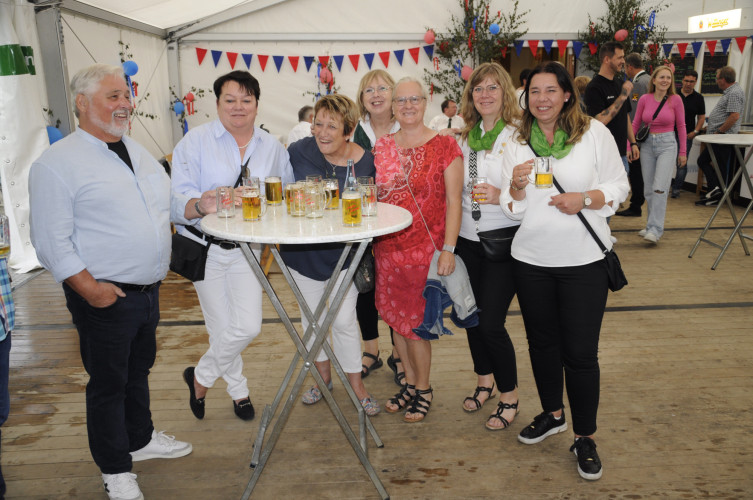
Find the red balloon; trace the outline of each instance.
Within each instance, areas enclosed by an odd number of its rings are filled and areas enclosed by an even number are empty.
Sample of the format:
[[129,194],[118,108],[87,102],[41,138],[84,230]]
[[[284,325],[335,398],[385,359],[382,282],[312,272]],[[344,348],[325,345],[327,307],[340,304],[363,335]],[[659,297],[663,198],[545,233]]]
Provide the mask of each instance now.
[[332,83],[333,79],[333,76],[331,72],[328,68],[325,67],[321,69],[320,74],[320,79],[321,83]]
[[628,32],[626,29],[621,29],[616,32],[614,37],[616,41],[623,41],[627,38]]
[[185,99],[190,102],[193,102],[195,99],[195,97],[193,93],[190,92],[186,94]]
[[461,74],[461,78],[466,81],[469,79],[472,73],[472,68],[466,65],[462,67]]
[[435,41],[435,35],[434,31],[430,29],[429,31],[428,29],[424,36],[424,40],[426,44],[433,44]]

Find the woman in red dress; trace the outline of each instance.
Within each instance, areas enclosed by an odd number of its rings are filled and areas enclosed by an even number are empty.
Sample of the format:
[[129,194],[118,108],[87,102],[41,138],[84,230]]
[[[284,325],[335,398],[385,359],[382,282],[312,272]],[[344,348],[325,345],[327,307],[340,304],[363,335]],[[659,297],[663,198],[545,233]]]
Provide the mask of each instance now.
[[377,268],[376,305],[384,321],[398,333],[394,338],[395,348],[403,362],[407,384],[385,407],[387,412],[394,413],[405,409],[405,422],[423,421],[434,397],[429,380],[431,357],[430,343],[413,332],[424,320],[425,300],[422,296],[429,268],[435,249],[442,250],[437,267],[438,275],[450,275],[455,269],[454,250],[461,222],[463,168],[462,153],[454,138],[439,135],[423,124],[427,95],[421,83],[412,78],[404,78],[396,84],[393,95],[393,110],[401,131],[383,137],[376,143],[374,152],[379,201],[403,207],[413,214],[413,224],[403,231],[380,238],[375,245],[375,256]]

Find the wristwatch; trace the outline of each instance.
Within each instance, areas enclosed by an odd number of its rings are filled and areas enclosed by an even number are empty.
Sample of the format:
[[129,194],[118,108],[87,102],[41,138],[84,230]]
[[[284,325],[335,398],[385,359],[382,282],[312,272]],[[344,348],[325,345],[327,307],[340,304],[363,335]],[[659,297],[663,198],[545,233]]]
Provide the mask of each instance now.
[[199,201],[196,201],[194,207],[197,213],[202,217],[206,216],[207,214],[203,212],[200,208]]
[[452,245],[444,244],[442,250],[445,251],[449,252],[454,254],[455,250],[456,247]]
[[590,196],[589,196],[587,192],[583,192],[583,202],[584,208],[590,207],[591,203],[592,205],[592,200]]

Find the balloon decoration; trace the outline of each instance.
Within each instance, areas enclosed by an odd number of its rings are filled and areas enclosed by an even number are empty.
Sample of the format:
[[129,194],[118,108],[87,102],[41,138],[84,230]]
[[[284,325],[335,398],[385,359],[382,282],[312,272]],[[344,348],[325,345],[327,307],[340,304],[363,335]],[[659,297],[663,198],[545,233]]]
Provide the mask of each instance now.
[[462,68],[461,73],[461,78],[466,81],[469,79],[472,73],[472,68],[466,65],[465,64]]
[[424,36],[424,40],[426,44],[432,44],[435,42],[436,36],[434,31],[430,29],[428,30],[427,30]]
[[320,82],[325,84],[329,84],[333,83],[333,76],[330,70],[329,70],[326,66],[321,69],[319,76],[320,80]]
[[126,80],[129,87],[131,91],[132,96],[135,97],[136,95],[136,91],[132,82],[131,77],[138,73],[138,64],[131,60],[129,60],[122,63],[123,70],[126,76]]
[[646,32],[652,32],[654,27],[656,14],[655,10],[651,12],[651,13],[648,19],[648,27],[644,27],[643,25],[639,25],[634,29],[633,36],[633,43],[637,43],[637,34],[639,29],[640,29]]
[[180,101],[176,101],[173,106],[173,111],[175,112],[176,116],[180,116],[185,110],[185,108],[184,104]]
[[628,33],[626,29],[621,29],[616,32],[614,36],[615,40],[620,42],[624,41],[627,37]]
[[193,115],[195,111],[194,107],[194,103],[195,97],[193,93],[189,92],[190,93],[187,93],[182,102],[184,104],[186,112],[189,115]]
[[64,137],[62,133],[58,128],[50,126],[47,126],[46,128],[49,140],[50,145],[51,145]]
[[489,30],[491,34],[495,35],[499,34],[500,30],[500,26],[496,23],[492,23],[489,27]]

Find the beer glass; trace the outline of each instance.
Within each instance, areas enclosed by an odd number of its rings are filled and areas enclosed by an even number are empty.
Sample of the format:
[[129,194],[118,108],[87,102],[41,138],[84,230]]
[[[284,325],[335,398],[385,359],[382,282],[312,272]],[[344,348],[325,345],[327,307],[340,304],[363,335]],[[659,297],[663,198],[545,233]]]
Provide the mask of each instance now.
[[261,196],[257,182],[257,187],[245,186],[242,191],[242,209],[244,221],[259,221],[266,211],[266,204],[263,196]]
[[361,226],[362,204],[362,196],[360,192],[348,190],[343,193],[342,200],[342,217],[344,226]]
[[324,186],[329,195],[329,202],[326,207],[327,210],[339,209],[339,183],[337,179],[326,179],[324,182]]
[[313,182],[317,183],[322,182],[322,178],[321,175],[307,175],[306,178],[306,182]]
[[294,186],[295,182],[285,184],[284,195],[287,211],[287,213],[290,214],[290,204],[291,196],[290,192],[292,187]]
[[375,184],[374,179],[373,177],[363,176],[359,176],[358,178],[357,176],[357,181],[360,186],[367,185],[373,185]]
[[294,217],[300,217],[306,215],[305,190],[305,182],[294,182],[290,188],[290,215]]
[[310,218],[316,218],[323,217],[324,211],[330,200],[328,192],[325,191],[324,184],[320,181],[307,181],[305,184],[305,192],[306,216]]
[[280,205],[282,202],[282,182],[280,176],[269,176],[265,178],[265,190],[267,202],[270,205]]
[[360,188],[362,195],[362,215],[366,217],[369,216],[377,216],[377,186],[372,183],[370,184],[360,184]]
[[486,201],[485,194],[473,194],[473,191],[478,185],[483,184],[488,182],[488,179],[485,177],[471,177],[472,194],[472,198],[477,202],[482,201]]
[[235,216],[235,207],[234,188],[230,186],[221,186],[216,188],[216,196],[217,216],[221,218],[229,218]]
[[536,157],[534,163],[534,170],[535,180],[534,184],[536,188],[551,188],[553,185],[553,172],[552,170],[553,164],[550,157]]

